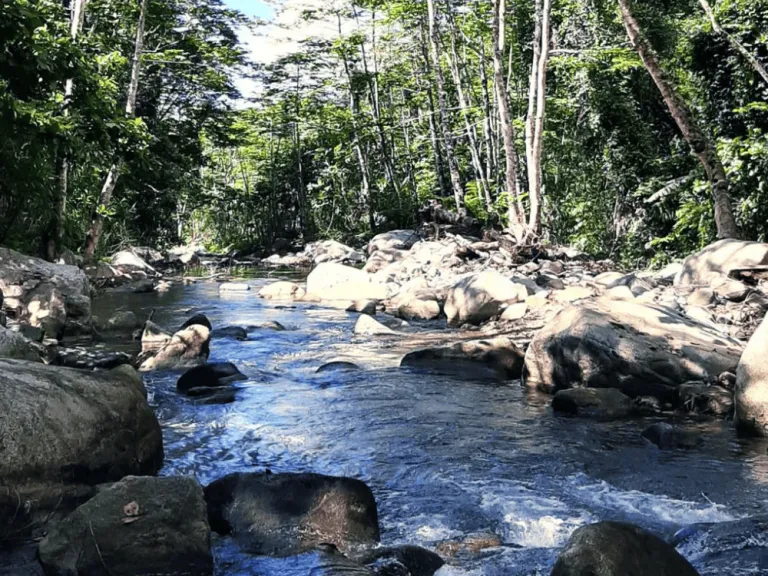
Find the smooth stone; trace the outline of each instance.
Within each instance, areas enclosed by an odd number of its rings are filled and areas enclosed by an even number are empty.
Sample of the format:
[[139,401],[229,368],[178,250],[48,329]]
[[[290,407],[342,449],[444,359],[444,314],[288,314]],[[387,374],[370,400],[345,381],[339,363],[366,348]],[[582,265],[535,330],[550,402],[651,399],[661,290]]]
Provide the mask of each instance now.
[[736,372],[736,386],[734,398],[735,408],[735,424],[740,433],[753,436],[768,437],[768,315],[766,315],[757,329],[750,339],[740,359]]
[[668,423],[655,423],[645,429],[642,433],[642,437],[655,445],[660,449],[664,450],[669,449],[687,449],[697,447],[701,442],[701,438],[695,434],[678,428]]
[[248,334],[245,328],[237,326],[229,326],[217,329],[216,329],[211,332],[211,338],[230,338],[242,341],[247,340]]
[[316,373],[341,372],[345,372],[361,370],[358,365],[351,362],[343,361],[333,361],[324,364],[319,367],[316,371]]
[[553,398],[552,407],[554,411],[576,416],[606,421],[622,419],[632,416],[634,412],[633,400],[616,389],[608,388],[604,389],[588,388],[573,388],[571,389],[558,391]]
[[469,379],[512,380],[521,378],[524,354],[510,338],[501,336],[492,339],[461,342],[451,345],[417,350],[406,354],[399,366],[423,369],[438,373]]
[[251,290],[251,286],[247,284],[243,283],[224,283],[219,286],[219,292],[245,292]]
[[[176,386],[177,391],[181,393],[187,393],[193,389],[217,387],[224,386],[236,380],[247,380],[247,376],[243,375],[235,365],[231,363],[210,363],[188,369],[178,380]],[[227,379],[225,382],[221,381]]]
[[387,335],[389,336],[397,334],[393,330],[382,324],[370,316],[365,314],[360,316],[355,324],[353,331],[357,335],[367,335],[372,336]]

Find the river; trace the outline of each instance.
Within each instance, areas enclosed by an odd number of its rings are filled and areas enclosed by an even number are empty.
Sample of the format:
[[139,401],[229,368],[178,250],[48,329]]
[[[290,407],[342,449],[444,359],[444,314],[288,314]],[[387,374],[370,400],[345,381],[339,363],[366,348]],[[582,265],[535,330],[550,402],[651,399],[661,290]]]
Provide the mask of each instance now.
[[[284,305],[259,299],[255,292],[219,295],[218,284],[203,282],[161,294],[108,293],[94,300],[94,314],[106,314],[128,308],[143,318],[154,307],[156,323],[171,329],[196,312],[206,313],[215,327],[258,324],[274,320],[288,327],[288,331],[255,330],[244,343],[226,338],[211,341],[211,361],[233,361],[247,376],[233,405],[200,406],[174,392],[177,374],[147,374],[144,378],[164,431],[166,459],[161,475],[194,475],[202,484],[233,471],[307,471],[360,478],[369,484],[377,499],[384,544],[411,543],[433,548],[441,541],[471,533],[494,531],[505,545],[471,556],[458,557],[439,571],[440,576],[549,574],[559,549],[577,527],[602,519],[627,520],[668,537],[692,522],[722,522],[768,512],[768,456],[765,442],[739,440],[728,422],[684,420],[679,425],[699,432],[704,440],[699,449],[660,451],[639,435],[652,419],[602,423],[554,416],[542,396],[527,394],[518,381],[504,384],[436,376],[397,368],[391,344],[351,336],[356,315],[306,304]],[[316,554],[284,559],[247,557],[225,538],[214,541],[218,575],[289,575],[324,574]],[[768,574],[768,564],[751,554],[691,545],[680,549],[703,574]],[[364,371],[314,374],[319,365],[338,356],[353,357]]]

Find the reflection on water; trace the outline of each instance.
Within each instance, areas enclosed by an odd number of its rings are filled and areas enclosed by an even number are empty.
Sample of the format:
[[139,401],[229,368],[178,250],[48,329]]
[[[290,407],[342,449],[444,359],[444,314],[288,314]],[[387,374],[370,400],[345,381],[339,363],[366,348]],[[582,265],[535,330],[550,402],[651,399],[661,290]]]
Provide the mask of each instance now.
[[[251,470],[308,471],[361,478],[372,487],[378,502],[384,543],[418,543],[431,548],[442,540],[473,532],[494,530],[506,545],[442,568],[439,575],[521,575],[548,574],[558,550],[578,526],[601,519],[628,520],[668,536],[689,523],[721,522],[768,511],[768,458],[765,444],[737,440],[726,422],[685,423],[705,437],[702,447],[691,452],[660,452],[639,435],[649,420],[601,423],[554,417],[540,395],[529,396],[518,383],[504,386],[432,376],[397,369],[390,353],[374,344],[350,344],[355,316],[347,313],[257,299],[256,292],[219,296],[216,284],[202,283],[161,294],[108,294],[94,303],[95,314],[129,308],[141,316],[156,308],[155,321],[172,329],[193,313],[202,312],[217,326],[258,324],[273,319],[292,329],[284,332],[257,329],[246,342],[215,340],[211,346],[211,361],[233,361],[250,379],[240,384],[237,403],[225,406],[196,406],[175,393],[175,374],[154,374],[144,377],[164,428],[167,461],[162,474],[192,474],[205,483],[230,472]],[[216,541],[218,574],[298,575],[335,573],[313,554],[291,559],[250,558],[239,553],[226,538]],[[358,358],[365,371],[313,374],[320,364],[340,355]],[[737,554],[718,573],[761,574],[747,555]],[[703,573],[716,574],[700,563],[706,554],[689,555]]]

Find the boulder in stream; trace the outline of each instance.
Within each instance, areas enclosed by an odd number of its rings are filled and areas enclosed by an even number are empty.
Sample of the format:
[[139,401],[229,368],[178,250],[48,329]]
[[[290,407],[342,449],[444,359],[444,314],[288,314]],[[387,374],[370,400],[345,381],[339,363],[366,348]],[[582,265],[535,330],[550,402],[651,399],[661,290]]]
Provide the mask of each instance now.
[[[142,361],[140,367],[140,371],[164,370],[193,367],[204,363],[210,354],[209,346],[211,335],[211,323],[204,315],[197,315],[183,324],[181,328],[156,351],[154,355]],[[142,338],[142,349],[144,342],[144,338]]]
[[106,488],[59,523],[55,524],[39,545],[39,558],[48,576],[89,576],[99,574],[111,574],[123,576],[170,575],[199,576],[211,576],[213,572],[213,559],[210,547],[210,530],[202,487],[191,477],[129,477]]
[[[124,366],[111,371],[92,372],[44,365],[16,360],[0,360],[0,436],[3,456],[0,461],[0,540],[4,530],[32,526],[55,511],[64,511],[72,497],[81,495],[97,484],[118,480],[128,474],[153,474],[163,462],[163,446],[160,426],[146,399],[146,391],[139,376],[133,368]],[[19,508],[19,502],[29,503]]]
[[351,547],[379,543],[379,531],[377,507],[371,490],[361,481],[348,478],[324,476],[315,474],[274,474],[267,473],[234,473],[219,479],[204,488],[211,528],[221,534],[231,534],[251,553],[278,556],[286,556],[308,551],[321,544],[332,544],[344,551]]
[[768,315],[766,315],[757,330],[752,336],[738,364],[736,375],[737,379],[734,398],[735,408],[735,422],[738,430],[744,434],[763,437],[768,437]]
[[633,525],[619,522],[601,522],[585,526],[576,530],[560,554],[550,576],[699,576],[698,572],[672,546],[651,533]]
[[321,263],[309,275],[307,279],[307,298],[311,300],[343,300],[347,301],[364,300],[385,300],[388,296],[388,291],[385,285],[374,282],[373,276],[361,270],[335,263]]
[[187,394],[190,390],[202,388],[216,388],[226,386],[236,381],[248,380],[246,376],[240,372],[238,368],[232,363],[209,363],[189,369],[178,379],[176,386],[177,391],[181,393]]
[[371,316],[362,313],[356,322],[353,330],[355,335],[367,335],[372,336],[376,335],[383,336],[391,336],[397,334],[393,330],[379,322]]
[[547,325],[535,335],[526,353],[524,379],[527,386],[551,393],[574,387],[615,388],[631,397],[654,396],[664,403],[675,405],[678,401],[677,388],[686,381],[715,379],[722,372],[733,370],[741,354],[741,344],[715,330],[679,315],[666,308],[634,302],[598,300],[563,310]]
[[418,368],[467,379],[480,379],[511,380],[520,378],[522,372],[524,355],[517,345],[508,337],[501,336],[491,339],[466,341],[450,345],[422,349],[408,353],[401,361],[400,366]]
[[241,341],[247,340],[248,334],[247,329],[239,326],[228,326],[216,329],[211,332],[211,338],[230,338]]
[[449,325],[479,324],[501,314],[508,305],[523,301],[527,298],[527,289],[520,284],[513,282],[496,271],[489,270],[465,277],[457,282],[449,289],[444,309]]
[[587,388],[574,388],[557,392],[554,396],[552,402],[553,411],[571,415],[605,421],[623,419],[632,416],[634,412],[633,400],[616,389],[609,388],[605,389]]

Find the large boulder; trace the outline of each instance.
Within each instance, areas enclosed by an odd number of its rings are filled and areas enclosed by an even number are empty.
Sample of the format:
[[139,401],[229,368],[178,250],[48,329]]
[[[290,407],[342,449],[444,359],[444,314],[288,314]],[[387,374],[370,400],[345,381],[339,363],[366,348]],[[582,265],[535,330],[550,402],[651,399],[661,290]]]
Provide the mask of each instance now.
[[120,251],[113,255],[111,259],[111,264],[116,267],[129,270],[142,270],[149,273],[155,273],[155,270],[140,256],[133,250],[129,249]]
[[233,534],[250,552],[267,555],[286,556],[308,551],[321,544],[332,544],[343,551],[357,545],[376,544],[379,540],[378,512],[372,492],[363,482],[354,479],[310,474],[274,474],[268,473],[235,473],[214,481],[205,490],[211,528],[220,534]]
[[309,275],[307,279],[307,298],[323,300],[339,300],[352,301],[364,299],[369,300],[385,300],[388,296],[388,290],[385,285],[374,282],[372,276],[361,270],[335,263],[321,263]]
[[423,277],[418,277],[406,283],[390,301],[388,307],[395,316],[407,320],[431,320],[440,316],[442,308],[439,295],[435,290],[430,288]]
[[369,255],[371,255],[378,250],[387,250],[391,249],[402,250],[409,250],[419,239],[418,234],[411,230],[396,230],[379,234],[370,241],[367,248]]
[[199,314],[186,321],[177,332],[167,339],[167,333],[154,329],[154,325],[147,321],[142,338],[142,348],[144,349],[145,335],[152,336],[146,340],[151,352],[154,351],[153,355],[143,360],[140,365],[140,371],[164,370],[194,367],[205,363],[209,357],[212,328],[209,320],[204,315]]
[[362,252],[333,240],[327,240],[308,245],[305,249],[305,253],[309,255],[312,259],[314,264],[319,264],[325,262],[345,263],[360,264],[366,261],[365,254]]
[[634,411],[632,399],[615,389],[608,388],[604,389],[588,388],[574,388],[557,392],[554,396],[552,402],[553,411],[570,415],[606,421],[616,420],[626,418],[632,415]]
[[728,276],[731,271],[746,268],[768,265],[768,243],[750,242],[731,239],[724,239],[708,246],[701,251],[686,258],[680,270],[675,279],[675,285],[695,287],[711,285],[714,281],[724,276]]
[[41,357],[35,350],[27,339],[19,333],[10,330],[0,325],[0,358],[5,358],[26,360],[34,362],[41,362]]
[[514,282],[495,271],[489,270],[462,278],[449,289],[447,299],[445,303],[444,310],[450,325],[479,324],[493,317],[498,316],[510,305],[527,299],[527,289],[520,284]]
[[353,331],[355,335],[366,335],[370,336],[381,335],[395,335],[396,333],[390,328],[379,322],[371,316],[366,314],[361,314],[355,324]]
[[617,522],[600,522],[579,528],[573,534],[558,558],[551,574],[557,576],[699,576],[697,571],[673,547],[656,536],[634,525]]
[[47,336],[54,338],[62,337],[68,323],[74,323],[89,326],[91,321],[90,287],[86,275],[77,267],[54,264],[0,247],[0,290],[5,296],[4,308],[15,312],[17,319],[45,330]]
[[735,409],[735,422],[738,429],[746,434],[764,437],[768,437],[768,314],[749,341],[738,364],[736,375],[736,388],[734,397]]
[[470,379],[490,379],[511,380],[520,378],[523,366],[524,354],[509,337],[500,336],[492,339],[461,342],[451,345],[418,350],[408,353],[401,361],[400,366],[424,369],[438,373]]
[[740,344],[715,330],[679,315],[666,308],[634,302],[599,300],[560,311],[551,322],[535,335],[527,351],[523,377],[526,385],[550,393],[574,387],[617,388],[630,397],[653,396],[666,403],[676,404],[678,400],[677,387],[685,382],[715,378],[723,372],[733,372],[742,351]]
[[287,281],[277,281],[263,287],[259,292],[259,296],[266,299],[285,299],[283,300],[300,299],[305,295],[305,291],[302,287],[295,283]]
[[152,474],[158,470],[163,460],[162,436],[160,426],[146,399],[146,390],[134,368],[123,366],[109,372],[91,372],[20,361],[0,359],[0,449],[0,540],[4,529],[35,524],[42,515],[65,508],[69,498],[81,490],[104,482],[115,481],[129,474]]
[[202,488],[193,477],[129,477],[112,485],[78,508],[62,522],[55,524],[39,545],[40,562],[48,576],[89,576],[97,574],[113,574],[123,576],[170,575],[207,576],[213,575],[213,559],[210,547],[210,531]]

